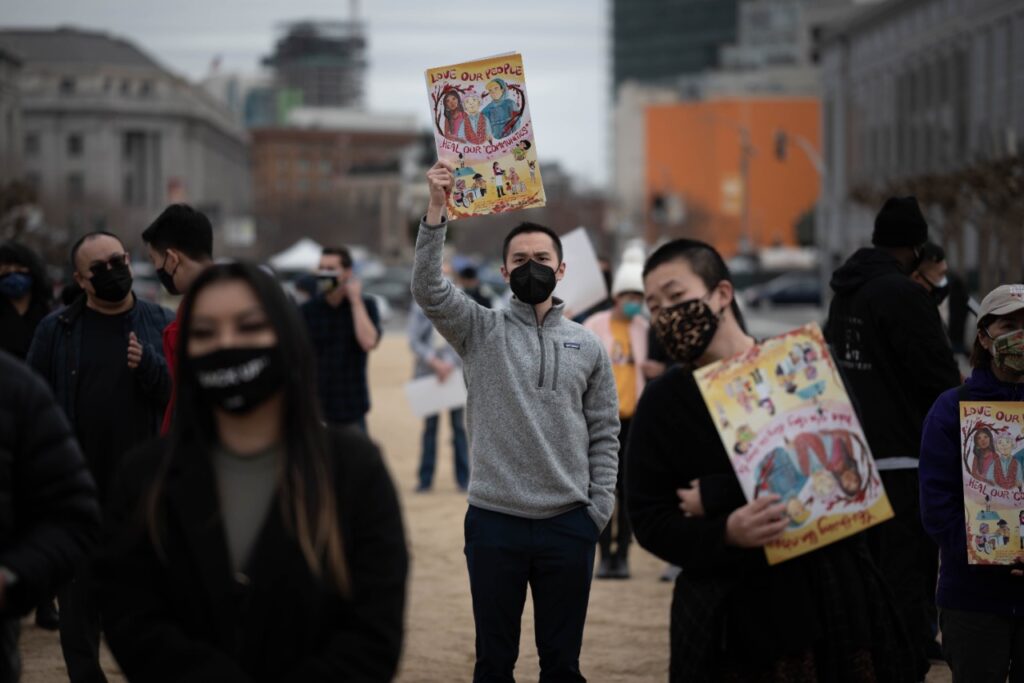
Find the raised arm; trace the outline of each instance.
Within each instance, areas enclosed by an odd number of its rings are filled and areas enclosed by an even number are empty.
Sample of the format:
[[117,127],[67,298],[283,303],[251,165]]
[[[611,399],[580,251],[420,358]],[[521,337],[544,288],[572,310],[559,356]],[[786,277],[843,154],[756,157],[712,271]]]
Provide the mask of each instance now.
[[470,338],[478,332],[485,332],[494,322],[496,313],[477,304],[443,277],[442,269],[446,222],[444,215],[448,193],[453,183],[452,165],[443,159],[433,166],[427,174],[430,191],[430,200],[425,220],[420,226],[417,239],[411,290],[415,300],[440,333],[461,356],[467,352]]

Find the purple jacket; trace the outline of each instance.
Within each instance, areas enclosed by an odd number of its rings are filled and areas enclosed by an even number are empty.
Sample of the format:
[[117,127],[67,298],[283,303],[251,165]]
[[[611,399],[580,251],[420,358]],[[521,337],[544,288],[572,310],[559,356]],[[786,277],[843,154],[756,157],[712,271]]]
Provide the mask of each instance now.
[[[1024,577],[1011,577],[1009,567],[968,565],[959,430],[959,389],[952,389],[940,395],[925,420],[920,457],[920,505],[924,528],[940,547],[941,565],[937,593],[937,605],[941,608],[975,611],[1024,617]],[[1024,384],[1009,384],[1001,382],[987,369],[975,369],[966,384],[968,399],[982,401],[1024,401]]]

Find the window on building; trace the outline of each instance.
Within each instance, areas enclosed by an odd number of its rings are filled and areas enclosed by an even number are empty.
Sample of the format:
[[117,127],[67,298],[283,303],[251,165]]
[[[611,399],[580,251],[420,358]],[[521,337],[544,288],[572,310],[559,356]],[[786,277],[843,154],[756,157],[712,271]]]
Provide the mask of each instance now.
[[67,198],[69,202],[79,202],[83,200],[85,194],[84,177],[82,173],[76,172],[67,174]]
[[131,89],[131,81],[127,79],[123,79],[120,84],[120,90],[121,94],[126,95],[130,93]]
[[126,206],[143,207],[162,201],[165,196],[161,170],[161,138],[159,134],[142,131],[127,131],[122,134],[123,202]]
[[84,140],[82,135],[77,133],[72,133],[67,138],[67,153],[69,157],[77,158],[82,156],[84,148]]
[[140,84],[139,93],[140,97],[150,97],[153,93],[153,82],[149,80],[145,80]]
[[24,138],[24,152],[26,157],[33,157],[38,155],[40,151],[40,136],[36,133],[27,133]]
[[25,183],[30,187],[37,197],[41,194],[42,188],[42,183],[40,175],[34,172],[29,172],[24,177]]
[[76,82],[74,78],[66,77],[61,79],[59,86],[59,92],[63,95],[69,95],[74,93],[76,89]]

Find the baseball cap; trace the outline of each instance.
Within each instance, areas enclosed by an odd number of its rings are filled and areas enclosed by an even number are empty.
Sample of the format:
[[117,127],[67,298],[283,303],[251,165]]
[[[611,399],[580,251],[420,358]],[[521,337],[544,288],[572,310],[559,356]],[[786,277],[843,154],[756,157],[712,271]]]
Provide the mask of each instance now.
[[1015,312],[1024,308],[1024,285],[1020,284],[1003,285],[990,292],[981,303],[979,313],[979,321],[989,316],[1004,316]]

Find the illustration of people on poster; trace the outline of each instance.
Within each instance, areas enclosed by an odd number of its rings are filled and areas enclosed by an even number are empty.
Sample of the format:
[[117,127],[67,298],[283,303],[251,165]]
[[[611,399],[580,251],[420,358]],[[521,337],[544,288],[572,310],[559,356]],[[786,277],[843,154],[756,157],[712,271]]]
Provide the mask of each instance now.
[[455,162],[455,185],[449,197],[448,220],[544,206],[546,202],[526,92],[524,69],[521,54],[508,54],[455,65],[428,69],[426,75],[438,157]]
[[961,402],[961,439],[968,560],[969,564],[1016,564],[1024,562],[1024,405],[1017,403]]
[[761,343],[743,354],[700,369],[694,374],[748,501],[772,493],[779,495],[791,523],[781,538],[765,547],[769,564],[775,564],[815,550],[891,518],[893,514],[858,419],[817,325],[810,325]]

